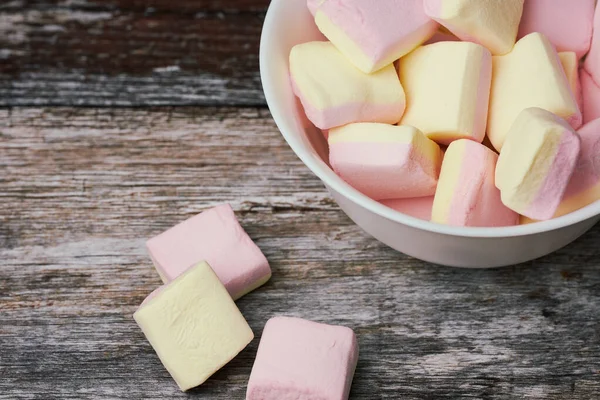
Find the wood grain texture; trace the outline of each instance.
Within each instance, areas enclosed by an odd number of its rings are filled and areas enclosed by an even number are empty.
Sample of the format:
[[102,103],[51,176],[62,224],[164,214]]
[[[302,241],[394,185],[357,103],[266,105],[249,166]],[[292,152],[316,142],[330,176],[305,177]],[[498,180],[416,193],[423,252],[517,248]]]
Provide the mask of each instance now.
[[268,0],[149,0],[109,0],[105,1],[67,0],[11,0],[0,2],[0,106],[31,105],[136,106],[143,105],[265,105],[258,70],[259,39]]
[[[0,110],[0,399],[161,399],[170,398],[242,399],[263,326],[273,315],[290,315],[352,327],[358,335],[361,353],[350,399],[597,399],[600,392],[600,231],[598,227],[569,247],[553,255],[528,264],[496,270],[462,270],[435,266],[401,255],[364,234],[332,202],[318,180],[301,163],[283,141],[266,110],[249,108],[121,109],[19,108]],[[238,357],[191,394],[180,393],[131,318],[135,308],[160,282],[144,249],[144,240],[205,208],[230,201],[244,227],[264,251],[274,269],[271,282],[237,302],[258,338]]]

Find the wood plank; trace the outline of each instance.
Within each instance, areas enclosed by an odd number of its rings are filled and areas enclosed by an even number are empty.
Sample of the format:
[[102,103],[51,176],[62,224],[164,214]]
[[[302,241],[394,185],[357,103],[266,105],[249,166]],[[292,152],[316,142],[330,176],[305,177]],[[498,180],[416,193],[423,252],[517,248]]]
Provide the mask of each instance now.
[[[265,110],[200,108],[130,109],[18,108],[0,111],[0,372],[0,399],[39,398],[81,399],[178,398],[242,399],[263,326],[273,315],[290,315],[353,327],[359,338],[361,353],[350,399],[460,399],[593,399],[600,391],[600,231],[598,227],[569,247],[533,263],[496,270],[463,270],[434,266],[394,252],[363,233],[333,204],[321,184],[288,148]],[[145,252],[144,240],[203,209],[225,201],[231,202],[245,228],[267,255],[274,272],[271,282],[237,302],[258,338],[238,357],[190,395],[180,394],[130,316],[142,300],[160,282]]]
[[113,0],[100,3],[81,0],[27,2],[16,0],[0,5],[0,106],[29,105],[74,105],[97,106],[150,105],[234,105],[257,106],[264,104],[258,69],[258,53],[261,28],[268,0],[228,0],[223,2],[212,0],[158,0],[152,1],[128,0]]

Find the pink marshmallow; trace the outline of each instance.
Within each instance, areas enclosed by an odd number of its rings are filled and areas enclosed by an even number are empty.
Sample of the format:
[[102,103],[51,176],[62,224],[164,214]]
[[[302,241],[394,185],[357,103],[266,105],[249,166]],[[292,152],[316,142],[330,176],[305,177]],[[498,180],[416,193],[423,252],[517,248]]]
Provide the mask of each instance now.
[[147,241],[147,248],[159,274],[165,283],[169,283],[192,266],[202,261],[208,262],[233,299],[236,299],[264,284],[271,277],[271,272],[268,262],[263,254],[246,233],[237,220],[231,207],[227,204],[218,206],[203,212],[183,222]]
[[588,205],[600,200],[600,119],[596,119],[582,127],[578,132],[581,139],[581,153],[573,174],[570,180],[560,205],[555,216],[561,216],[575,211]]
[[432,208],[433,204],[434,196],[430,196],[426,197],[400,199],[384,200],[380,203],[386,206],[404,214],[420,219],[428,221],[431,219]]
[[518,38],[521,38],[535,31],[544,34],[556,47],[558,52],[569,51],[575,52],[580,59],[589,51],[592,35],[595,0],[525,0]]
[[432,36],[439,25],[425,14],[422,0],[328,0],[319,7],[315,15],[315,21],[321,32],[358,68],[366,73],[371,73],[380,69],[409,53]]
[[592,121],[600,117],[600,88],[588,72],[583,67],[580,71],[580,75],[583,101],[583,120],[584,124]]
[[382,124],[352,124],[344,127],[332,129],[329,134],[330,156],[330,163],[335,172],[346,182],[364,194],[376,200],[419,197],[434,195],[443,154],[437,144],[426,137],[414,127],[406,126],[394,126]]
[[350,328],[321,324],[297,318],[277,317],[268,321],[264,329],[248,385],[246,400],[344,400],[348,399],[351,385],[358,358],[358,345],[355,334]]

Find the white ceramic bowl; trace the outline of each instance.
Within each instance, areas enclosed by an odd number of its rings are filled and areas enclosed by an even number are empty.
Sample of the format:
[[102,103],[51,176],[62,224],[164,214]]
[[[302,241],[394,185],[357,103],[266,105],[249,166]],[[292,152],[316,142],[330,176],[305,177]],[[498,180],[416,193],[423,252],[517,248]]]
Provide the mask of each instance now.
[[382,242],[401,252],[426,261],[450,266],[467,267],[494,267],[511,265],[544,256],[570,243],[591,228],[600,218],[600,202],[563,217],[543,222],[522,226],[495,228],[470,228],[446,226],[417,219],[400,213],[384,206],[355,190],[336,175],[327,164],[327,145],[321,133],[308,122],[292,91],[288,71],[288,58],[290,50],[294,45],[314,40],[325,40],[318,31],[306,6],[306,0],[272,0],[265,21],[262,34],[260,52],[261,77],[266,99],[273,117],[282,134],[293,150],[312,172],[322,180],[335,200],[348,216],[364,230]]

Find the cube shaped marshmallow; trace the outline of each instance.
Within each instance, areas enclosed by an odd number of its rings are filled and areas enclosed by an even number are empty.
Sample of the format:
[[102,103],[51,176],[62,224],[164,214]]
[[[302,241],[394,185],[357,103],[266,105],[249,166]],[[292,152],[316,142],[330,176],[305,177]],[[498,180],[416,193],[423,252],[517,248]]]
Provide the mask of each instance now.
[[315,15],[315,21],[321,32],[358,68],[366,73],[371,73],[389,65],[429,39],[437,31],[438,24],[425,15],[423,8],[423,0],[334,0],[326,2],[319,7]]
[[355,334],[351,329],[339,326],[326,325],[296,318],[276,317],[268,321],[264,329],[248,385],[246,400],[318,399],[323,400],[347,400],[358,358],[358,346]]
[[509,131],[496,168],[496,186],[500,189],[503,203],[508,207],[522,215],[537,220],[551,219],[555,214],[572,175],[579,157],[581,145],[579,136],[566,121],[548,111],[538,108],[529,108],[522,111]]
[[271,272],[268,262],[263,254],[250,238],[239,224],[230,205],[226,204],[210,209],[187,220],[151,239],[146,244],[156,269],[164,282],[170,282],[193,265],[201,261],[207,261],[230,293],[232,298],[237,299],[267,282],[271,276]]
[[425,11],[427,15],[444,26],[460,39],[480,44],[488,49],[495,55],[502,55],[511,51],[515,43],[523,10],[523,0],[424,0]]
[[428,196],[434,194],[443,155],[438,145],[427,138],[413,126],[397,126],[382,124],[361,123],[333,129],[329,132],[330,163],[334,171],[345,181],[364,194],[376,200]]
[[253,333],[224,286],[208,264],[203,262],[188,270],[173,281],[152,293],[134,314],[134,318],[166,368],[183,392],[201,384],[232,359],[252,341]]
[[556,48],[558,52],[569,51],[575,52],[578,58],[582,58],[589,50],[592,34],[594,9],[596,0],[525,0],[524,8],[519,31],[519,39],[537,31],[545,35]]
[[555,215],[557,217],[570,213],[586,206],[600,200],[600,119],[596,119],[582,127],[578,132],[581,139],[581,153],[574,172],[568,185],[562,201]]
[[559,58],[554,47],[543,34],[533,33],[519,40],[512,51],[506,55],[493,57],[493,74],[488,123],[488,135],[492,143],[497,150],[501,150],[508,132],[518,115],[526,108],[537,107],[547,110],[567,120],[574,127],[581,126],[582,116],[565,74]]
[[600,117],[600,87],[589,73],[583,68],[580,71],[580,75],[582,91],[583,111],[583,122],[586,124]]
[[310,121],[321,129],[328,129],[356,122],[377,122],[394,124],[400,120],[405,108],[405,95],[394,67],[390,65],[373,74],[366,74],[357,69],[329,42],[310,42],[295,46],[290,52],[290,73],[295,94],[299,97]]
[[457,139],[466,138],[481,142],[485,134],[492,71],[490,51],[479,45],[466,42],[440,42],[419,48],[401,59],[398,66],[400,79],[409,100],[401,124],[414,126],[420,130],[429,138],[441,144],[448,144]]
[[[583,99],[582,95],[579,71],[579,60],[575,52],[562,52],[558,54],[559,58],[564,70],[572,92],[577,102],[578,106],[581,111],[583,110]],[[579,127],[573,127],[577,129]]]
[[467,139],[463,139],[451,143],[445,154],[439,181],[433,204],[431,221],[456,226],[491,227],[516,225],[519,219],[518,214],[508,208],[502,203],[500,192],[495,185],[495,172],[498,155],[487,147],[482,144]]

